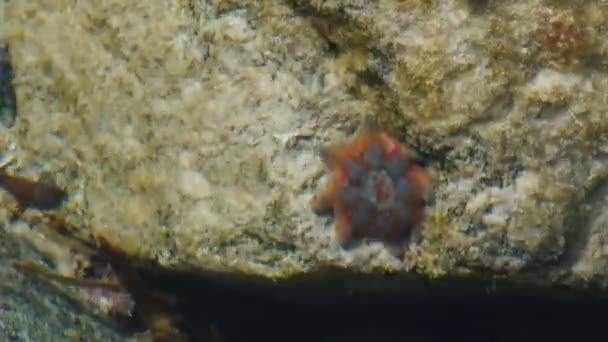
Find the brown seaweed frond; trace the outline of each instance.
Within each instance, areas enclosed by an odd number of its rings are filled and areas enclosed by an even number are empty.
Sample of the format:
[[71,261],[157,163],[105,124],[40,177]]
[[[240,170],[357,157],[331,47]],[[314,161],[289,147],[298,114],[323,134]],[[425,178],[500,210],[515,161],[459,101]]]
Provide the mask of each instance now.
[[13,267],[22,272],[44,279],[58,281],[66,284],[89,288],[97,288],[116,292],[120,292],[124,291],[123,287],[119,284],[109,282],[105,280],[76,278],[78,277],[62,275],[51,271],[42,266],[30,261],[13,261]]
[[67,196],[67,191],[52,185],[7,173],[8,166],[14,163],[15,158],[9,157],[0,161],[0,187],[12,195],[18,204],[11,219],[18,219],[26,209],[32,208],[46,211],[40,215],[35,215],[29,218],[37,227],[38,231],[55,244],[69,250],[78,261],[72,274],[67,275],[58,273],[39,264],[29,261],[14,261],[12,266],[19,271],[42,280],[53,281],[86,289],[87,299],[100,304],[109,302],[109,312],[118,312],[130,317],[134,311],[148,328],[146,336],[155,342],[173,341],[177,342],[190,340],[178,326],[176,316],[171,311],[174,303],[168,297],[149,289],[139,275],[130,257],[110,244],[104,237],[83,237],[80,230],[61,216],[47,211],[59,208]]
[[67,197],[67,193],[63,190],[51,185],[35,181],[30,180],[24,177],[5,174],[6,173],[0,173],[0,186],[13,195],[22,207],[32,207],[43,210],[54,209],[60,206],[61,202]]
[[[39,264],[29,261],[13,261],[14,268],[23,273],[48,281],[57,281],[61,283],[91,290],[91,296],[103,295],[99,291],[107,291],[117,294],[122,294],[130,298],[124,303],[117,298],[115,311],[131,316],[134,310],[136,315],[145,325],[148,329],[146,336],[155,342],[186,342],[190,340],[178,326],[177,320],[171,309],[174,305],[171,297],[149,290],[140,277],[128,255],[114,247],[103,237],[97,237],[98,246],[91,246],[86,242],[57,230],[58,225],[41,225],[44,235],[57,243],[64,244],[74,251],[96,262],[90,266],[94,268],[99,268],[99,264],[106,265],[109,274],[104,275],[99,279],[83,278],[76,275],[65,275],[57,273]],[[66,223],[60,220],[50,219],[43,222]],[[127,304],[126,302],[134,302],[134,308]]]
[[18,203],[18,209],[14,216],[18,218],[24,210],[31,207],[42,210],[49,210],[58,208],[67,197],[67,194],[64,190],[52,185],[46,184],[38,181],[34,181],[24,177],[6,174],[3,168],[0,168],[0,187],[7,191],[15,198]]
[[44,236],[58,244],[74,252],[91,257],[95,257],[100,253],[96,246],[91,242],[77,237],[74,233],[74,228],[62,217],[53,213],[47,213],[36,222],[41,223],[37,228]]

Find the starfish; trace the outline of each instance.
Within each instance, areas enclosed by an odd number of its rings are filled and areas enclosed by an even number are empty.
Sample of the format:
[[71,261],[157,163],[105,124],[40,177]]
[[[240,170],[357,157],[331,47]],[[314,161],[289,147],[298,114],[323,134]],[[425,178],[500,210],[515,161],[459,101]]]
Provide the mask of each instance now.
[[350,143],[323,150],[321,156],[326,167],[332,171],[331,177],[323,190],[313,200],[312,205],[315,212],[320,215],[334,215],[336,237],[343,247],[357,240],[366,239],[378,240],[391,245],[397,245],[408,240],[412,231],[423,221],[425,204],[424,197],[430,186],[430,182],[415,153],[395,139],[372,124],[366,123]]

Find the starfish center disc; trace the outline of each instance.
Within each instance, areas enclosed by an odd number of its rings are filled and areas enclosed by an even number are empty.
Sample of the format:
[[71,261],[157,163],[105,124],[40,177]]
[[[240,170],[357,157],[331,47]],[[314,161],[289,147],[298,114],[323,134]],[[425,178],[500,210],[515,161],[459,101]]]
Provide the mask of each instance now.
[[369,176],[364,186],[366,198],[380,210],[390,208],[393,204],[395,196],[395,190],[393,182],[389,175],[383,170],[378,171],[372,171]]

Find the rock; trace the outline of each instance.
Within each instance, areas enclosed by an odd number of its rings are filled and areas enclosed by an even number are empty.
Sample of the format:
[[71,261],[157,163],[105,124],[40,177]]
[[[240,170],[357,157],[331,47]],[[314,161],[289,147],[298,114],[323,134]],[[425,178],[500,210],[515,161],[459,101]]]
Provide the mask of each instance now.
[[[71,193],[63,212],[86,233],[100,234],[138,260],[168,268],[282,279],[336,266],[356,273],[413,272],[424,277],[454,276],[486,279],[486,275],[539,286],[606,284],[608,255],[603,242],[608,223],[604,209],[608,192],[608,126],[606,97],[608,78],[602,61],[608,48],[603,19],[608,9],[591,1],[575,8],[564,5],[549,7],[537,1],[316,1],[126,2],[122,1],[82,2],[53,1],[37,4],[16,0],[6,3],[0,31],[9,43],[19,112],[11,131],[16,137],[14,154],[20,162],[12,172],[50,178]],[[342,249],[333,238],[332,221],[314,215],[308,202],[328,177],[317,152],[326,145],[345,142],[365,115],[373,115],[388,130],[426,156],[433,185],[421,240],[408,246],[404,259],[397,258],[380,243],[368,243],[353,249]]]

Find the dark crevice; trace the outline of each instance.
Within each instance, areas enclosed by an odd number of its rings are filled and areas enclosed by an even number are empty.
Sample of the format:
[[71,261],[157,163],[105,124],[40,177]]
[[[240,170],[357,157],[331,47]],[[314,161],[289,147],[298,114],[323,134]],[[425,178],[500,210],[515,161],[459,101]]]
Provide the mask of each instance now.
[[586,209],[587,205],[595,203],[602,203],[605,196],[608,196],[608,180],[602,179],[586,191],[585,197],[572,206],[578,209],[573,209],[571,215],[564,221],[564,225],[567,229],[564,238],[565,242],[564,251],[556,263],[560,268],[569,269],[573,267],[575,263],[579,261],[582,255],[585,250],[591,234],[591,226],[593,223],[591,219],[596,218],[600,215],[600,211],[605,209],[600,205],[596,205],[590,212]]
[[492,0],[466,0],[466,2],[469,8],[473,14],[480,15],[485,13],[490,8],[492,4]]
[[0,42],[0,124],[6,127],[12,127],[16,118],[17,112],[15,91],[12,83],[14,76],[13,69],[11,64],[9,50],[7,46],[3,46]]
[[184,325],[194,341],[207,341],[211,327],[227,342],[240,341],[443,341],[449,340],[490,341],[526,341],[579,336],[601,330],[603,309],[608,302],[605,293],[574,291],[566,288],[549,290],[514,284],[506,280],[496,282],[489,291],[488,280],[449,279],[435,282],[411,275],[359,275],[343,270],[332,269],[286,281],[272,282],[260,279],[236,279],[220,275],[181,274],[146,270],[141,271],[147,283],[156,289],[176,295],[178,300],[177,311],[184,320]]

